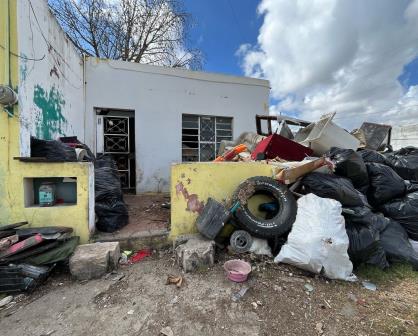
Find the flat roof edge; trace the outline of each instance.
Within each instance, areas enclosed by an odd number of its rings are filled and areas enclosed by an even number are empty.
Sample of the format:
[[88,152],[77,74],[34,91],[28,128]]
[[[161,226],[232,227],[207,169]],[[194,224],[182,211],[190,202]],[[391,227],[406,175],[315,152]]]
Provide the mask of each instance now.
[[218,73],[214,73],[201,71],[197,71],[179,68],[174,68],[123,61],[119,60],[104,59],[93,57],[86,57],[87,61],[94,64],[94,62],[103,64],[107,64],[112,68],[116,70],[130,71],[134,71],[146,73],[163,75],[191,79],[208,81],[222,83],[238,84],[245,85],[260,86],[270,88],[270,82],[267,80],[241,76],[236,76]]

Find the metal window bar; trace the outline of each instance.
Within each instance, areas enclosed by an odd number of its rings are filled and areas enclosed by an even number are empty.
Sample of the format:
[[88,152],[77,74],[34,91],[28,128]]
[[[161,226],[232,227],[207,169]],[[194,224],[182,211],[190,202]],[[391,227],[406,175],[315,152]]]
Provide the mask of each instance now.
[[[197,117],[197,128],[187,127],[182,127],[182,130],[197,130],[197,134],[192,136],[197,137],[197,141],[190,141],[182,139],[182,159],[183,159],[184,148],[190,151],[197,151],[197,155],[189,155],[187,156],[195,158],[199,161],[208,161],[206,160],[202,160],[202,155],[205,153],[202,153],[202,145],[211,145],[213,149],[213,152],[209,160],[215,158],[217,153],[217,149],[222,139],[223,140],[232,140],[233,132],[233,123],[232,125],[233,118],[229,117],[203,116],[197,115],[185,115],[188,116],[193,116]],[[202,118],[213,118],[213,133],[212,141],[201,141],[202,131]],[[188,143],[196,143],[198,148],[191,148],[183,145]],[[189,135],[182,132],[182,138]],[[224,132],[223,135],[219,134],[220,130]]]

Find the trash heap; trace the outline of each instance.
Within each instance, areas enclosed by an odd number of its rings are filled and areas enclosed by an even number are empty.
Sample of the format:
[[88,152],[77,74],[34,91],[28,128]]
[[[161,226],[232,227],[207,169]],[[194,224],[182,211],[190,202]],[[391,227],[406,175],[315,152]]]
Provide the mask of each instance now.
[[66,227],[39,227],[21,228],[29,222],[21,222],[0,227],[0,293],[11,293],[21,291],[31,291],[44,282],[55,265],[68,262],[69,258],[73,253],[79,242],[79,236],[73,236],[73,232],[72,228]]
[[[350,134],[331,122],[333,115],[326,115],[317,122],[301,129],[289,138],[276,133],[266,137],[245,133],[238,138],[243,142],[220,144],[221,152],[215,161],[261,162],[272,166],[272,177],[256,176],[242,182],[230,197],[230,201],[221,203],[209,197],[196,223],[201,235],[216,242],[220,246],[226,246],[236,253],[252,252],[268,255],[275,255],[275,262],[284,262],[334,279],[355,280],[352,270],[362,264],[368,264],[384,269],[394,262],[408,262],[418,271],[418,165],[418,148],[408,147],[395,151],[383,143],[391,126],[366,123]],[[271,201],[259,204],[255,210],[250,198],[257,195],[268,195]],[[383,152],[373,150],[380,148]]]

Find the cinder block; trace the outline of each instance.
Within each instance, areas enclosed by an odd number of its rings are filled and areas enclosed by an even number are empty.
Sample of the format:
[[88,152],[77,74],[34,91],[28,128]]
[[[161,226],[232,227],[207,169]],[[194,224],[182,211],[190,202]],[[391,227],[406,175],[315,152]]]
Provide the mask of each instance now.
[[91,244],[79,245],[70,259],[69,265],[71,274],[79,280],[87,280],[101,277],[106,273],[118,267],[118,263],[120,256],[120,248],[118,242],[106,242],[100,243],[101,242]]

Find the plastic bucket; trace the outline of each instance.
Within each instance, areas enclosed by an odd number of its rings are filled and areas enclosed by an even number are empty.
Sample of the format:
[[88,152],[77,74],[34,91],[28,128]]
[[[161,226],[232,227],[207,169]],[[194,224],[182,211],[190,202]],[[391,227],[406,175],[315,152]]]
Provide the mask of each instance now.
[[247,262],[242,260],[236,259],[232,260],[230,260],[224,263],[224,267],[228,279],[234,282],[243,282],[247,280],[248,276],[248,275],[251,271],[251,265]]

